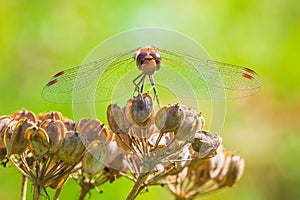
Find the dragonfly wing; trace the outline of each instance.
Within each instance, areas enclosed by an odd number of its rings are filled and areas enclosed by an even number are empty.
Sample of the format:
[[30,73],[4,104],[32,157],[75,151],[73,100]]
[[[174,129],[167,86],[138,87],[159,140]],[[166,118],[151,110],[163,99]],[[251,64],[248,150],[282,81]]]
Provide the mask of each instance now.
[[252,70],[248,68],[243,67],[219,62],[206,59],[196,58],[185,54],[167,50],[162,50],[163,53],[161,53],[163,57],[165,62],[163,64],[167,64],[171,69],[185,77],[188,82],[190,87],[197,93],[198,98],[226,98],[234,98],[246,96],[256,93],[262,85],[262,81],[258,74]]
[[[99,87],[96,85],[103,84],[108,79],[112,80],[112,76],[115,79],[120,78],[122,75],[120,71],[124,71],[121,64],[128,63],[132,58],[132,54],[135,50],[132,50],[108,57],[103,58],[96,61],[62,71],[53,76],[51,79],[43,89],[42,93],[42,97],[46,100],[51,102],[62,103],[74,103],[73,95],[75,90],[78,94],[78,92],[83,91],[92,87]],[[105,85],[102,89],[103,94],[108,91],[108,86],[113,84],[116,81],[107,81]],[[77,99],[75,103],[82,103],[86,101],[86,98]],[[105,95],[108,96],[109,94]]]

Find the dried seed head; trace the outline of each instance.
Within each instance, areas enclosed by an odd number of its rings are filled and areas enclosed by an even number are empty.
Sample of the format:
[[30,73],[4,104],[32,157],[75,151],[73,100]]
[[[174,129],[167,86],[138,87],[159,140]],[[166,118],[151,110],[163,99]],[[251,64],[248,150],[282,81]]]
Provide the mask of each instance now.
[[146,127],[142,127],[139,125],[133,124],[130,130],[133,134],[139,138],[148,138],[153,134],[155,130],[155,126],[154,124],[150,124],[150,125]]
[[223,183],[227,186],[232,186],[236,184],[241,178],[244,171],[245,163],[243,158],[237,155],[231,155],[231,160],[230,165],[225,178],[225,183]]
[[181,107],[177,104],[173,105],[169,105],[162,108],[156,113],[155,119],[155,123],[157,127],[162,133],[171,132],[175,131],[180,125],[181,124],[184,117],[184,114],[180,108]]
[[195,134],[195,133],[201,126],[201,117],[196,111],[191,109],[186,106],[181,105],[180,107],[184,114],[184,117],[182,122],[178,129],[174,132],[176,136],[177,139],[181,141],[185,141],[186,140]]
[[63,115],[59,112],[54,111],[44,114],[37,115],[39,116],[37,118],[42,121],[44,121],[48,119],[57,120],[63,121]]
[[192,149],[195,151],[193,157],[201,158],[203,159],[210,158],[216,155],[216,152],[222,141],[222,138],[218,136],[214,136],[210,133],[207,131],[197,131],[194,138],[192,142]]
[[18,111],[13,114],[12,117],[13,119],[18,121],[19,120],[24,117],[26,118],[30,121],[36,123],[37,121],[37,119],[34,113],[25,109]]
[[136,125],[143,126],[150,126],[152,122],[153,110],[153,103],[152,99],[150,95],[146,93],[142,93],[144,94],[139,94],[138,96],[133,98],[129,100],[126,106],[126,115],[129,121],[136,124]]
[[82,157],[83,153],[85,149],[85,142],[83,137],[81,136],[76,132],[72,131],[68,131],[61,147],[56,153],[57,159],[61,160],[67,163],[74,163],[79,162]]
[[65,135],[65,127],[63,122],[56,120],[47,119],[40,124],[40,127],[45,130],[49,138],[49,153],[53,153],[57,151],[61,146],[63,142]]
[[49,138],[45,130],[41,128],[34,126],[27,128],[25,132],[25,138],[28,146],[31,151],[36,157],[40,157],[46,154],[49,150],[49,146],[50,146],[49,142]]
[[3,140],[5,148],[7,149],[7,153],[8,155],[12,154],[13,144],[12,140],[13,134],[13,130],[12,126],[8,126],[5,131],[4,134]]
[[74,130],[75,124],[72,122],[73,121],[67,118],[65,116],[64,119],[63,123],[65,127],[68,131],[73,130]]
[[87,151],[84,155],[82,161],[82,167],[85,172],[89,174],[94,175],[100,172],[105,166],[106,162],[107,150],[103,143],[98,140],[95,140],[88,146]]
[[84,119],[82,123],[80,119],[80,121],[78,125],[76,126],[76,130],[80,135],[84,136],[86,140],[88,143],[94,141],[94,140],[98,140],[104,143],[106,143],[111,140],[112,135],[109,132],[109,131],[105,125],[98,120],[86,120]]
[[31,121],[30,123],[27,118],[21,118],[17,123],[16,125],[12,127],[8,127],[6,131],[5,132],[4,138],[4,142],[6,145],[7,151],[9,155],[12,154],[17,154],[21,153],[25,151],[27,147],[27,144],[24,136],[26,129],[33,126],[34,125]]
[[120,150],[123,150],[129,152],[131,151],[130,147],[132,147],[131,143],[131,139],[129,135],[126,133],[121,133],[123,132],[116,134],[114,138],[113,138],[115,141],[118,148],[120,148]]
[[[230,160],[226,160],[225,157],[225,153],[222,146],[220,146],[217,150],[217,154],[209,160],[210,166],[209,176],[214,179],[215,178],[221,173],[222,169],[226,164],[227,166],[229,162],[228,161]],[[227,161],[227,164],[226,163]]]
[[14,120],[11,117],[7,116],[1,116],[0,119],[0,148],[5,148],[4,141],[3,141],[4,139],[4,135],[6,130],[9,126],[13,126],[18,122]]
[[[231,153],[223,150],[221,145],[217,150],[217,155],[209,159],[195,159],[190,161],[184,168],[188,170],[186,174],[182,174],[183,170],[176,175],[176,177],[172,176],[170,177],[172,181],[168,186],[171,191],[176,197],[180,197],[182,199],[193,199],[197,196],[211,191],[216,190],[225,186],[231,186],[238,182],[242,175],[244,167],[244,160],[240,156],[234,155]],[[181,182],[173,178],[184,176]]]
[[121,108],[116,104],[111,104],[107,109],[107,116],[108,122],[112,131],[117,134],[122,133],[127,133],[129,128],[131,125],[127,119]]
[[220,146],[217,151],[217,155],[209,160],[210,162],[210,169],[209,173],[210,177],[216,181],[217,181],[220,186],[232,186],[239,181],[243,173],[245,162],[244,164],[244,159],[237,155],[235,155],[230,152],[225,152]]

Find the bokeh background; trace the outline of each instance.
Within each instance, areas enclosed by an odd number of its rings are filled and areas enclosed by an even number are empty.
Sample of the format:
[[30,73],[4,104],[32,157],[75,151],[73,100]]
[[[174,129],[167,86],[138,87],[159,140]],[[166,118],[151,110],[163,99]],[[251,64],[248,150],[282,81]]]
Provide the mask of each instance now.
[[[202,196],[205,200],[224,199],[260,200],[271,199],[300,199],[300,166],[299,162],[300,140],[300,88],[299,84],[300,66],[300,3],[296,0],[255,0],[241,1],[237,0],[225,1],[213,0],[207,1],[199,0],[181,1],[177,0],[127,1],[112,0],[108,1],[44,1],[0,0],[0,115],[10,114],[19,109],[26,108],[37,113],[53,110],[59,110],[68,117],[72,117],[71,105],[57,105],[43,101],[40,95],[42,89],[52,75],[61,70],[80,64],[86,56],[98,43],[115,34],[133,28],[151,26],[169,28],[186,34],[202,44],[215,60],[242,65],[252,68],[262,76],[264,83],[259,93],[250,97],[227,101],[227,116],[222,135],[226,149],[231,150],[243,156],[246,161],[245,175],[235,188],[228,188]],[[14,168],[4,168],[0,167],[0,199],[19,199],[20,194],[21,176]],[[132,186],[131,182],[125,179],[119,179],[115,183],[103,185],[104,194],[92,193],[91,199],[124,199]],[[161,187],[150,187],[148,193],[144,193],[137,199],[173,199],[170,193]],[[61,199],[77,199],[80,189],[71,179],[63,189]]]

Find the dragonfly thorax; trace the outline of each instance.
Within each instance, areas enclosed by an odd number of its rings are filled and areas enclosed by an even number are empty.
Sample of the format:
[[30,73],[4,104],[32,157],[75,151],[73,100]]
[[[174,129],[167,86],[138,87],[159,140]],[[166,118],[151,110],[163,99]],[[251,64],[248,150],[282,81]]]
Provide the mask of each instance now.
[[161,57],[158,52],[158,48],[156,47],[150,46],[146,46],[144,47],[140,47],[134,55],[134,58],[136,62],[137,68],[142,71],[143,74],[148,75],[152,75],[157,71],[160,69],[161,64],[162,60]]

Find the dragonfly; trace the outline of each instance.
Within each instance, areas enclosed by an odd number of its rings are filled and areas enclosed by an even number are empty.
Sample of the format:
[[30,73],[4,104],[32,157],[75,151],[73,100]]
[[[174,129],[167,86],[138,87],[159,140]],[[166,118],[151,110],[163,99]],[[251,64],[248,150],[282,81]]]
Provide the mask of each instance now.
[[[262,79],[254,70],[241,66],[215,61],[208,59],[173,50],[161,48],[154,46],[145,45],[140,47],[116,53],[85,64],[62,71],[54,75],[46,85],[42,92],[42,96],[45,100],[58,103],[71,103],[73,92],[83,90],[91,85],[96,88],[97,101],[106,101],[111,99],[115,89],[120,87],[117,93],[121,96],[131,90],[131,95],[133,90],[133,97],[137,94],[146,91],[145,87],[148,85],[147,92],[153,91],[155,100],[159,106],[158,92],[167,90],[183,98],[190,98],[193,91],[195,98],[219,98],[218,94],[213,94],[214,88],[222,89],[226,95],[226,98],[237,98],[251,95],[257,92],[262,84]],[[85,102],[85,96],[75,101],[78,103]],[[220,98],[225,97],[220,94]]]

